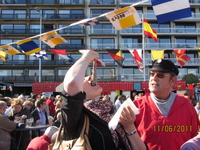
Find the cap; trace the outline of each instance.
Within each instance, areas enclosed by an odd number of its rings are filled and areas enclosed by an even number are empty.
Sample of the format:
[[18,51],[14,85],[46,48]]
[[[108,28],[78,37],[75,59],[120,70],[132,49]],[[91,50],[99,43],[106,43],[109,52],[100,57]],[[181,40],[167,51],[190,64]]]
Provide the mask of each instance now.
[[158,59],[154,61],[151,71],[155,71],[160,72],[170,73],[172,72],[176,74],[176,77],[179,73],[179,71],[177,67],[172,61],[164,59]]

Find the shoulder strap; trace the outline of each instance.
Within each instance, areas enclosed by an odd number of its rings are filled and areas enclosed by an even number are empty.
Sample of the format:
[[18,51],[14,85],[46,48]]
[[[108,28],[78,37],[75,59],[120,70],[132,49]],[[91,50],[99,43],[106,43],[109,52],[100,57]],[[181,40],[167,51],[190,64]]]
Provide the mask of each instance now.
[[[61,134],[64,128],[62,122],[61,123],[61,124],[59,128],[58,135],[57,135],[55,143],[53,147],[53,150],[55,150],[59,149],[60,145],[62,142]],[[88,115],[85,114],[84,117],[84,122],[80,135],[80,137],[84,137],[84,134],[87,134],[88,136],[89,128],[89,119]]]

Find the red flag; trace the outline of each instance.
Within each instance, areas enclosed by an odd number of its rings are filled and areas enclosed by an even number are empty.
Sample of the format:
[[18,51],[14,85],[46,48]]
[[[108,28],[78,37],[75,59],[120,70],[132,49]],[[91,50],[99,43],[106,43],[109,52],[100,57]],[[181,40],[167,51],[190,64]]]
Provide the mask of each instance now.
[[186,50],[187,49],[175,49],[174,51],[177,57],[180,55],[181,55],[185,54]]
[[129,51],[132,55],[134,59],[136,64],[137,64],[138,69],[142,72],[144,68],[143,66],[142,55],[142,50],[138,49],[139,50],[133,50],[129,49]]
[[179,55],[178,58],[178,62],[180,65],[180,67],[184,66],[191,58],[190,56],[184,55]]

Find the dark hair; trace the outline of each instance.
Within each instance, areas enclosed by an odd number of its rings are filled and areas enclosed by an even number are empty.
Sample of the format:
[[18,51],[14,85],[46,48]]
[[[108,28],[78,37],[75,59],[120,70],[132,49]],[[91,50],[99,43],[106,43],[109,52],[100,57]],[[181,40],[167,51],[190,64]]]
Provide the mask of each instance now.
[[39,108],[40,108],[40,105],[43,105],[44,101],[45,102],[47,101],[45,99],[37,98],[35,104],[36,107]]

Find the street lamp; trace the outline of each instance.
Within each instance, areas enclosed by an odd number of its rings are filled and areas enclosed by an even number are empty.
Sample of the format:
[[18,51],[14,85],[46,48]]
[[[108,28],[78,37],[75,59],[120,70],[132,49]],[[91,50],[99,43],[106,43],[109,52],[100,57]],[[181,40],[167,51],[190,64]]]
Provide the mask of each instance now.
[[[42,14],[40,8],[36,7],[35,8],[35,9],[38,13],[39,11],[40,19],[40,37],[42,33]],[[39,57],[39,82],[41,82],[41,60]],[[41,44],[41,40],[38,41],[40,41],[39,45],[40,49],[42,47]]]

